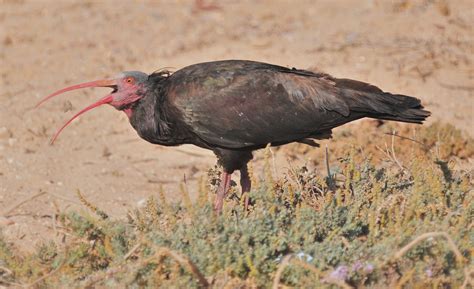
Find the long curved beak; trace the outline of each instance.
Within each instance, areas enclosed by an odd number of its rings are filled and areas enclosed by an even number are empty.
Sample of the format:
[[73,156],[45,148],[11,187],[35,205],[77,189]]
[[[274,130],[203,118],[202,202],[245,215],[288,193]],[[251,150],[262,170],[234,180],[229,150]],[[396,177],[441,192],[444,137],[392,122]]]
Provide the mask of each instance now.
[[[117,88],[117,80],[99,80],[97,81],[87,82],[67,87],[57,91],[49,95],[44,98],[35,106],[36,108],[48,100],[58,95],[68,91],[84,88],[91,87],[104,87]],[[54,142],[65,127],[68,125],[75,119],[82,114],[98,106],[112,102],[114,97],[110,94],[81,110],[77,113],[70,119],[59,129],[56,132],[49,143],[53,144]]]
[[83,88],[94,87],[105,87],[116,88],[117,86],[117,81],[113,79],[111,80],[100,80],[73,85],[59,90],[43,98],[40,102],[36,104],[35,108],[39,107],[41,105],[48,100],[56,96],[65,92],[66,92]]
[[49,144],[53,144],[54,142],[65,127],[68,125],[76,118],[80,115],[100,105],[112,102],[113,98],[113,96],[111,95],[107,95],[107,96],[92,104],[83,109],[77,113],[70,119],[59,129],[56,132],[53,136]]

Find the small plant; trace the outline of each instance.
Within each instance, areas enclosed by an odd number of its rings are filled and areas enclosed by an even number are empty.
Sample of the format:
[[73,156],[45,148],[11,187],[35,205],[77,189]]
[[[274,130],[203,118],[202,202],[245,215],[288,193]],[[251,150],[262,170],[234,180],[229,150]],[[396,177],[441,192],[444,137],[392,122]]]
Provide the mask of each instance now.
[[[127,221],[108,218],[95,206],[84,200],[97,216],[84,213],[68,212],[59,217],[65,231],[66,244],[47,243],[37,248],[36,254],[22,255],[0,238],[0,285],[32,286],[38,288],[104,287],[159,288],[400,288],[471,288],[473,275],[472,246],[474,242],[472,231],[474,213],[471,172],[452,168],[450,158],[470,158],[469,148],[458,149],[457,143],[469,143],[451,129],[436,124],[408,139],[395,138],[410,145],[387,145],[388,156],[375,147],[385,148],[382,142],[392,141],[393,136],[371,143],[361,151],[351,146],[336,156],[340,159],[331,165],[329,179],[326,170],[311,170],[309,166],[291,167],[283,177],[277,178],[272,172],[268,152],[265,157],[264,178],[256,180],[253,173],[254,190],[250,193],[252,203],[248,211],[244,210],[238,194],[229,194],[222,216],[216,216],[212,208],[212,188],[219,179],[214,170],[209,171],[209,181],[201,181],[198,201],[191,203],[185,189],[181,190],[184,202],[175,203],[165,199],[162,191],[148,200],[145,207],[129,213]],[[448,137],[432,143],[434,136]],[[397,136],[407,137],[401,129]],[[370,152],[381,153],[376,158]]]

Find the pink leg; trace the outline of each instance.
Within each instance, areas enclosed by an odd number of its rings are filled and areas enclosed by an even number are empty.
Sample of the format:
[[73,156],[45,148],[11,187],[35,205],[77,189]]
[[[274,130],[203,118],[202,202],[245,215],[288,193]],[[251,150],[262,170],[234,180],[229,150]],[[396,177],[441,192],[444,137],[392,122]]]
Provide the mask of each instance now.
[[221,177],[221,181],[218,188],[217,193],[217,195],[215,199],[214,206],[215,211],[219,214],[221,214],[223,207],[224,199],[226,195],[230,188],[231,178],[231,173],[226,173],[228,172],[223,171]]
[[244,207],[246,211],[248,209],[249,201],[249,197],[246,193],[250,192],[251,188],[251,180],[250,180],[246,164],[240,171],[241,173],[241,177],[240,182],[242,190],[242,195],[243,195],[245,199],[244,202]]

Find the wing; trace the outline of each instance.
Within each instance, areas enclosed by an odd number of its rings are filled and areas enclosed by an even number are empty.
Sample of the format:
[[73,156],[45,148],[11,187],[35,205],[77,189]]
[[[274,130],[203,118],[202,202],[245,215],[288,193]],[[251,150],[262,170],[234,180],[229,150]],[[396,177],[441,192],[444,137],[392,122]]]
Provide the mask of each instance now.
[[222,61],[194,65],[175,72],[169,79],[168,100],[180,111],[183,120],[199,138],[212,145],[227,148],[239,148],[263,146],[269,143],[280,144],[296,141],[326,133],[333,127],[354,119],[350,114],[350,109],[333,80],[327,75],[292,69],[257,62],[243,61]]

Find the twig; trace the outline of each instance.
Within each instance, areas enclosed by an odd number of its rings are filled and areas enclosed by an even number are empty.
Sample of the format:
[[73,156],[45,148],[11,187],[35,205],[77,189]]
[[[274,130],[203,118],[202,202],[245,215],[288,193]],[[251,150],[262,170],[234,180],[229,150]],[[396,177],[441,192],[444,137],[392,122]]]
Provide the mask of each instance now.
[[385,141],[385,150],[380,147],[377,145],[374,146],[385,155],[390,162],[394,163],[403,171],[405,171],[405,169],[394,159],[392,154],[391,154],[387,144]]
[[87,281],[83,288],[90,288],[97,283],[105,279],[109,279],[114,275],[123,271],[128,268],[125,264],[121,264],[121,265],[114,267],[108,269],[105,273],[101,271],[97,274],[91,276],[87,278]]
[[52,226],[54,233],[55,236],[58,236],[59,235],[58,230],[56,225],[57,219],[57,215],[58,214],[54,213],[52,215]]
[[70,202],[77,205],[81,205],[83,204],[79,202],[73,199],[72,199],[58,195],[54,193],[48,192],[47,193],[47,194],[61,200]]
[[413,275],[416,270],[415,268],[414,268],[409,271],[403,274],[402,278],[397,282],[396,289],[403,289],[405,284],[411,279]]
[[340,280],[339,280],[331,278],[327,279],[325,279],[325,282],[331,284],[338,286],[344,289],[352,289],[354,288],[345,282]]
[[272,149],[271,148],[270,146],[269,149],[272,159],[273,173],[276,178],[278,175],[276,163],[276,160],[275,155]]
[[174,150],[182,153],[185,154],[192,156],[199,157],[211,157],[211,154],[206,153],[202,152],[193,152],[185,150],[181,148],[175,148]]
[[[273,282],[272,289],[278,289],[280,286],[280,282],[281,276],[284,270],[290,263],[296,265],[300,266],[316,274],[319,278],[323,273],[315,267],[308,263],[295,258],[293,258],[293,254],[286,254],[283,258],[276,272]],[[353,289],[353,287],[343,281],[330,278],[326,278],[324,282],[338,286],[344,289]]]
[[35,287],[33,286],[44,280],[47,278],[48,278],[57,273],[63,267],[66,262],[68,253],[68,248],[67,246],[65,247],[64,258],[60,264],[57,268],[51,271],[47,274],[41,277],[29,284],[24,285],[23,287],[28,288]]
[[[106,272],[100,271],[94,275],[88,277],[85,281],[83,288],[90,288],[97,283],[105,279],[109,279],[118,273],[125,271],[132,271],[125,261],[142,245],[142,241],[138,242],[130,251],[125,254],[123,258],[123,262],[114,267],[108,268]],[[141,266],[146,262],[142,261],[137,264],[131,268],[135,268]]]
[[297,184],[299,188],[300,192],[301,191],[303,190],[303,186],[299,179],[297,174],[290,160],[287,157],[287,162],[289,166],[290,177],[291,176],[292,176]]
[[29,284],[24,285],[23,287],[27,288],[31,288],[35,285],[42,281],[58,272],[62,267],[64,263],[64,261],[59,267],[45,275],[41,277]]
[[266,182],[269,183],[274,184],[274,177],[276,177],[273,172],[270,163],[270,157],[271,151],[270,146],[271,148],[271,143],[268,143],[265,148],[264,151],[264,170]]
[[107,219],[109,216],[103,211],[99,209],[85,198],[80,191],[81,190],[77,190],[76,193],[78,197],[82,204],[88,208],[96,214],[103,219]]
[[11,270],[3,266],[0,266],[0,271],[2,271],[6,273],[6,275],[12,275],[13,273]]
[[[380,151],[391,161],[392,161],[391,155],[388,152],[377,145],[374,146]],[[385,142],[385,145],[387,148],[386,144]]]
[[160,160],[157,158],[145,158],[143,159],[139,159],[129,162],[133,164],[141,163],[156,162]]
[[449,235],[445,232],[431,232],[423,234],[422,234],[406,245],[401,249],[394,255],[394,259],[398,259],[402,257],[404,255],[411,249],[419,243],[424,240],[430,238],[440,237],[444,237],[447,241],[449,246],[450,246],[456,257],[456,259],[459,263],[463,263],[464,259],[461,253]]
[[[12,288],[18,288],[25,287],[25,285],[21,283],[10,282],[5,280],[2,278],[0,278],[0,283],[2,283],[2,285],[7,285],[12,286]],[[4,287],[0,287],[1,289],[6,288]],[[16,287],[13,287],[14,285]]]
[[274,278],[273,281],[272,289],[278,289],[281,277],[282,274],[284,270],[289,264],[289,262],[293,256],[292,254],[288,254],[283,257],[282,261],[278,267]]
[[197,277],[198,280],[202,287],[207,288],[211,285],[209,283],[207,280],[192,261],[178,253],[168,248],[164,247],[158,247],[156,253],[151,257],[144,261],[146,263],[150,262],[156,259],[160,259],[161,256],[166,255],[172,258],[177,261],[180,265],[188,270]]
[[328,179],[331,179],[331,174],[329,164],[328,147],[326,144],[325,149],[325,162],[327,171]]
[[325,151],[325,161],[328,178],[328,185],[331,190],[335,190],[335,183],[333,180],[332,175],[330,170],[329,161],[329,156],[328,147],[326,144]]
[[407,137],[399,135],[394,132],[390,133],[383,133],[386,135],[394,136],[398,137],[402,139],[409,140],[418,144],[422,146],[426,149],[429,149],[429,146],[423,143],[412,138]]
[[[145,265],[153,261],[161,259],[162,256],[168,256],[172,258],[178,262],[181,266],[185,268],[189,271],[195,276],[196,276],[202,288],[209,288],[210,284],[198,269],[193,262],[188,259],[180,254],[176,252],[165,247],[157,247],[154,255],[138,263],[136,267],[140,267]],[[121,272],[128,270],[130,268],[125,262],[109,269],[105,273],[101,272],[88,278],[88,279],[84,286],[86,289],[97,283],[105,279],[110,279],[114,275]],[[136,245],[125,255],[123,260],[125,261],[133,252],[137,250],[142,243],[141,242]]]
[[171,183],[169,182],[161,181],[158,179],[149,178],[146,173],[142,171],[136,166],[132,166],[136,171],[139,174],[144,178],[146,179],[148,183],[155,183],[159,184],[166,183]]
[[302,261],[298,259],[292,259],[291,262],[292,263],[296,265],[298,265],[308,270],[313,272],[314,273],[319,277],[321,274],[322,276],[322,272],[315,267],[306,262]]
[[460,288],[460,289],[464,289],[469,288],[466,286],[471,285],[472,287],[473,284],[471,275],[474,273],[474,269],[473,268],[469,269],[470,268],[465,268],[464,271],[464,276],[465,278],[463,283]]
[[[302,261],[298,259],[292,259],[291,262],[292,263],[300,266],[315,273],[318,277],[322,275],[323,273],[318,269],[314,266],[306,262]],[[354,288],[345,282],[345,281],[332,278],[325,278],[324,277],[323,282],[335,285],[340,287],[344,289],[352,289]]]
[[140,241],[139,243],[138,243],[133,247],[124,255],[123,260],[127,260],[131,255],[135,253],[136,249],[137,251],[138,249],[141,245]]
[[456,90],[462,90],[473,91],[474,89],[474,87],[473,86],[455,85],[444,83],[438,80],[439,81],[437,81],[439,85],[445,88]]
[[393,131],[391,143],[391,153],[393,158],[396,163],[400,168],[403,171],[405,171],[405,169],[401,164],[397,158],[395,152],[394,146],[395,138],[395,131]]
[[39,193],[35,194],[24,199],[15,204],[3,212],[2,215],[5,217],[9,217],[13,211],[22,205],[43,195],[47,193],[46,191],[40,191]]
[[[55,210],[55,213],[52,214],[52,227],[54,232],[54,236],[57,237],[59,236],[59,232],[57,226],[58,216],[62,215],[61,214],[61,212],[59,206],[56,201],[56,200],[52,199],[51,203]],[[64,233],[61,239],[64,243],[65,239],[65,236]]]

